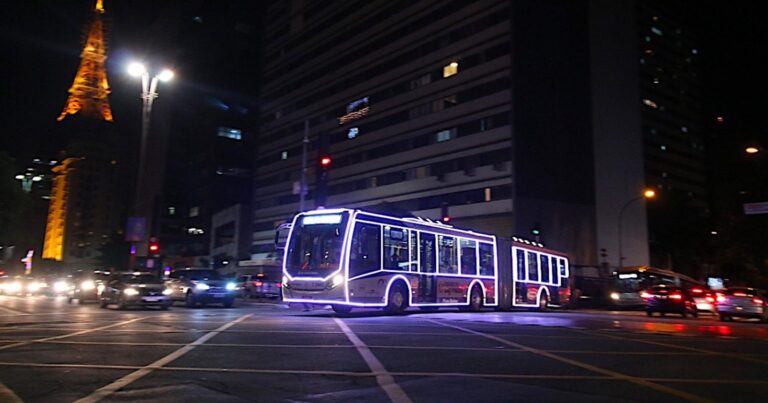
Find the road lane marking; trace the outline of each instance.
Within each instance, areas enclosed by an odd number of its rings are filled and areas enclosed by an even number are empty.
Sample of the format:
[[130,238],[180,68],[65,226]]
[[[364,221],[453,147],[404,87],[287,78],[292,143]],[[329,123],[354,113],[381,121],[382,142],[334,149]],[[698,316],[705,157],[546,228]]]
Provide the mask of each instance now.
[[[638,342],[653,345],[671,348],[693,352],[700,354],[712,355],[737,359],[749,362],[762,364],[764,365],[768,365],[768,361],[755,358],[745,355],[708,350],[692,347],[682,346],[674,344],[650,340],[644,339],[637,339],[630,337],[625,337],[619,336],[613,333],[609,334],[599,333],[595,333],[601,337],[625,341]],[[582,333],[589,334],[587,331],[583,331],[573,330]]]
[[124,325],[145,319],[146,317],[137,318],[112,324],[95,328],[83,330],[77,332],[61,335],[19,342],[11,344],[0,346],[0,351],[21,346],[37,343],[61,339],[104,330],[110,329],[110,328]]
[[668,394],[694,402],[711,402],[711,400],[686,392],[640,378],[609,370],[594,366],[590,364],[564,357],[558,355],[510,341],[497,336],[484,333],[449,323],[444,323],[430,319],[425,320],[439,325],[456,329],[472,334],[483,337],[514,347],[522,349],[528,352],[548,358],[597,373],[623,380],[661,392]]
[[370,369],[372,373],[376,374],[376,378],[377,382],[393,403],[411,403],[411,400],[400,386],[395,381],[393,376],[388,372],[384,366],[376,357],[370,349],[341,319],[333,317],[333,319],[350,341],[356,348],[358,352],[362,357]]
[[9,388],[5,386],[1,381],[0,384],[0,402],[7,403],[23,403],[23,400],[17,395]]
[[229,328],[241,322],[253,314],[247,314],[225,324],[214,330],[207,333],[194,341],[156,361],[133,372],[95,391],[91,394],[78,400],[74,403],[94,403],[129,385],[139,379],[159,368],[175,360]]

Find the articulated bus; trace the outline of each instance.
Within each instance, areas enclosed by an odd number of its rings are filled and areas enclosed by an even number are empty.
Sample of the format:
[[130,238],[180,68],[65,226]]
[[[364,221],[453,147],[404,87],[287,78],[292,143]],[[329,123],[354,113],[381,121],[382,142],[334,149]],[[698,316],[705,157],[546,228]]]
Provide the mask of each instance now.
[[568,286],[569,271],[568,260],[564,254],[545,249],[540,243],[515,238],[507,239],[453,227],[442,223],[420,218],[399,218],[353,209],[322,209],[297,214],[291,225],[283,260],[283,301],[330,305],[337,313],[347,313],[355,307],[379,307],[390,313],[400,313],[408,307],[460,307],[475,311],[484,307],[507,308],[514,306],[543,308],[566,304],[570,294]]

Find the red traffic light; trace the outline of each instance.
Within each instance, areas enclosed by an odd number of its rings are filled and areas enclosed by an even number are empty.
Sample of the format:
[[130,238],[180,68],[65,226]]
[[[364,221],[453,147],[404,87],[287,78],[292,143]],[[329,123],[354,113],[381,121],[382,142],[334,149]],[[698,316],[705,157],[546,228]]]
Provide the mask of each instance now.
[[323,168],[327,168],[331,165],[332,161],[331,157],[327,156],[325,156],[320,158],[320,164]]
[[158,253],[160,249],[160,247],[158,243],[156,242],[151,242],[148,247],[149,248],[149,252],[154,253]]

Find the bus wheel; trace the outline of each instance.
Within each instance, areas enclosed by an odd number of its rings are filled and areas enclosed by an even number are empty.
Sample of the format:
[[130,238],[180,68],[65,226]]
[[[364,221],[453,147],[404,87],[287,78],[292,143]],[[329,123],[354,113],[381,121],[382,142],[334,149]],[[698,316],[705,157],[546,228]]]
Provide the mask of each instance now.
[[405,309],[407,305],[407,296],[404,290],[404,286],[399,282],[398,282],[391,286],[388,296],[388,304],[384,309],[386,313],[393,314],[398,314],[402,313]]
[[474,312],[480,311],[483,307],[483,296],[481,290],[479,286],[475,285],[472,289],[470,294],[469,309]]
[[350,313],[352,309],[352,307],[347,305],[332,305],[332,308],[334,312],[340,315],[345,315]]
[[546,311],[548,308],[548,299],[547,295],[544,294],[546,293],[541,293],[539,300],[538,306],[540,311]]

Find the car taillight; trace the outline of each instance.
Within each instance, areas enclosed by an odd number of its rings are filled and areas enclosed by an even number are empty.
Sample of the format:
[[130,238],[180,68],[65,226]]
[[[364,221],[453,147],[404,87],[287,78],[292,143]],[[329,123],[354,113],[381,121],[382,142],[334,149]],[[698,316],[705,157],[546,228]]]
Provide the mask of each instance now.
[[706,301],[711,303],[715,302],[715,299],[713,297],[709,296],[708,295],[705,299]]
[[736,292],[732,295],[738,297],[745,297],[748,295],[745,293],[740,292]]
[[277,287],[280,288],[282,287],[282,283],[277,283]]
[[756,304],[763,304],[764,301],[761,299],[756,297],[752,299],[752,302]]
[[684,297],[680,294],[671,294],[669,297],[671,299],[680,300]]
[[643,291],[640,295],[642,299],[649,299],[653,296],[647,292]]
[[702,293],[703,291],[703,289],[699,288],[695,288],[691,289],[691,292],[695,293],[699,294],[697,293]]
[[257,281],[253,282],[253,284],[255,287],[259,287],[263,285],[264,284],[260,281]]
[[718,293],[716,296],[716,301],[720,303],[725,302],[727,301],[727,297],[725,295]]

